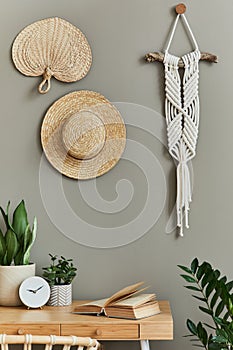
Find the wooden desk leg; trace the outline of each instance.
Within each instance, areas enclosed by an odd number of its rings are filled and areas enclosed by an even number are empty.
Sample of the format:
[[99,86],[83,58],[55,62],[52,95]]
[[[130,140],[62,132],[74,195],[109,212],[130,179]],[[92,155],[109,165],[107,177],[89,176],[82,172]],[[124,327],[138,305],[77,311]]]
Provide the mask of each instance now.
[[141,350],[150,350],[149,340],[141,340],[140,342]]

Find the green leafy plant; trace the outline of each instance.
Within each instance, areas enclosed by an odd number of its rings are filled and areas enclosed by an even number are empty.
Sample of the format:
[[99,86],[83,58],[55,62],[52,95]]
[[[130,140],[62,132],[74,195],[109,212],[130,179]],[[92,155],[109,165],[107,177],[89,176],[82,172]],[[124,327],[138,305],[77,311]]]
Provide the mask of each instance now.
[[77,269],[73,264],[73,259],[66,259],[65,257],[61,256],[59,259],[57,255],[55,255],[49,254],[51,262],[50,266],[41,268],[44,270],[43,275],[43,276],[51,286],[56,285],[66,285],[71,284],[77,273]]
[[[187,319],[186,324],[191,336],[191,340],[194,341],[194,345],[202,347],[209,350],[214,350],[233,349],[233,293],[231,292],[233,287],[233,281],[227,281],[227,277],[222,275],[218,269],[214,269],[210,263],[204,261],[200,264],[196,257],[191,263],[190,268],[179,264],[178,267],[186,273],[179,275],[190,284],[183,286],[196,294],[191,295],[205,306],[199,306],[200,311],[201,311],[209,316],[212,322],[211,324],[200,322],[196,324],[191,320]],[[195,343],[195,339],[200,342],[197,344]]]
[[28,222],[27,213],[24,200],[22,200],[13,212],[13,217],[11,222],[9,211],[10,207],[10,200],[7,205],[6,212],[1,206],[0,208],[6,227],[6,231],[4,235],[0,229],[0,265],[28,265],[30,262],[30,253],[36,237],[37,225],[37,220],[35,216],[32,228],[31,230],[30,225]]

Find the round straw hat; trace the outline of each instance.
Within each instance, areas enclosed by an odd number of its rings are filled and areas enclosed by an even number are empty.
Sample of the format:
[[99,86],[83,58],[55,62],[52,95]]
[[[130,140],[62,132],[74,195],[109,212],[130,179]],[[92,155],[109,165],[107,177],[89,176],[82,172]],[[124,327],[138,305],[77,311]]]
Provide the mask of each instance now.
[[76,91],[62,97],[53,104],[48,110],[43,121],[41,131],[41,141],[44,152],[48,160],[56,170],[71,178],[78,179],[88,179],[97,177],[107,172],[116,165],[124,150],[126,141],[126,129],[122,118],[118,110],[103,96],[97,92],[89,91]]
[[38,88],[40,93],[45,93],[49,91],[50,87],[50,80],[53,75],[58,80],[65,82],[73,82],[81,79],[86,76],[90,68],[92,61],[92,56],[89,44],[84,34],[75,26],[63,19],[56,17],[41,20],[30,24],[19,33],[14,41],[12,48],[12,59],[17,69],[23,74],[27,76],[38,76],[43,75],[43,80]]

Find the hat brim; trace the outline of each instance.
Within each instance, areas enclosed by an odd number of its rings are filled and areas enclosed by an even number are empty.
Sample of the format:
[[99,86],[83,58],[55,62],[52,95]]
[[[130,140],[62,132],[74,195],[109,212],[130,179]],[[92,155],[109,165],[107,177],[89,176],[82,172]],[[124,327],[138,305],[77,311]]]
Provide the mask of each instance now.
[[[61,173],[71,178],[83,180],[88,179],[95,178],[104,174],[114,167],[119,160],[124,150],[126,142],[126,130],[124,122],[118,110],[103,96],[97,92],[89,91],[76,91],[64,96],[55,102],[48,110],[43,121],[41,131],[41,140],[43,149],[46,156],[51,165]],[[62,139],[62,128],[64,123],[73,115],[84,111],[91,112],[98,116],[105,126],[105,142],[102,149],[97,155],[90,159],[78,159],[71,156],[65,148]]]

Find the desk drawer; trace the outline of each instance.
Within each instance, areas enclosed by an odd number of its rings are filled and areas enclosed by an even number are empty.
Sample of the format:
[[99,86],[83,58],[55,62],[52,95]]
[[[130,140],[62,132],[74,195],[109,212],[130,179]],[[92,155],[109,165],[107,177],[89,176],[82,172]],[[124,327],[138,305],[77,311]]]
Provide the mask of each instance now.
[[141,325],[140,332],[140,339],[157,340],[172,340],[173,338],[173,324],[171,323],[167,323],[161,324],[163,323],[159,324],[155,324],[157,325],[151,324],[145,324]]
[[67,324],[65,325],[61,325],[61,335],[72,335],[95,338],[100,340],[104,339],[108,340],[113,339],[117,340],[122,339],[139,339],[139,326],[135,324],[128,325],[124,324],[100,325],[92,326],[94,325],[77,325]]
[[0,325],[0,333],[5,333],[11,335],[21,335],[25,334],[40,335],[48,335],[52,334],[55,335],[59,335],[60,333],[60,328],[59,324],[35,324],[37,325],[29,324],[7,324],[3,325]]

